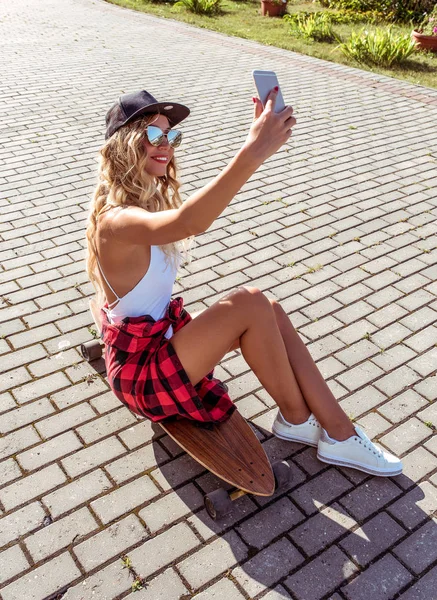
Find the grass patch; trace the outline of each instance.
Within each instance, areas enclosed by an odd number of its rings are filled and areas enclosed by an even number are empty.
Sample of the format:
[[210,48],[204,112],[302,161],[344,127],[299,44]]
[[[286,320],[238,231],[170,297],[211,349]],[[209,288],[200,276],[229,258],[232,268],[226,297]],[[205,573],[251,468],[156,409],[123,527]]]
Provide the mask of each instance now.
[[[263,44],[278,47],[338,63],[360,68],[364,70],[405,80],[415,84],[437,88],[437,54],[415,52],[404,64],[387,68],[375,65],[371,66],[361,65],[343,54],[337,44],[309,39],[290,33],[290,25],[285,19],[261,17],[259,0],[222,0],[221,5],[222,13],[215,15],[199,15],[191,13],[187,9],[169,2],[145,0],[105,0],[117,5],[148,13],[163,18],[169,18],[236,37],[253,40]],[[368,32],[389,25],[382,23],[362,23],[333,23],[334,34],[346,41],[353,32],[365,26]],[[287,13],[293,14],[305,11],[310,13],[321,11],[332,14],[336,12],[309,1],[305,2],[296,1],[288,6]],[[393,32],[397,34],[410,34],[413,28],[409,25],[392,25]]]

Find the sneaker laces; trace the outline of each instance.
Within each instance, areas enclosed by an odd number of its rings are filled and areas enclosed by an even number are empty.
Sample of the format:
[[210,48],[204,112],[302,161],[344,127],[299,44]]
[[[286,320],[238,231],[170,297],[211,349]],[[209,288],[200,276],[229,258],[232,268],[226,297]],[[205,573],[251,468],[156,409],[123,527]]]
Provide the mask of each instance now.
[[321,427],[318,421],[315,416],[311,413],[311,414],[308,420],[308,423],[319,428]]
[[358,439],[360,444],[364,445],[365,448],[373,452],[373,454],[379,457],[383,457],[383,451],[375,445],[365,433],[360,428],[356,427],[356,436]]

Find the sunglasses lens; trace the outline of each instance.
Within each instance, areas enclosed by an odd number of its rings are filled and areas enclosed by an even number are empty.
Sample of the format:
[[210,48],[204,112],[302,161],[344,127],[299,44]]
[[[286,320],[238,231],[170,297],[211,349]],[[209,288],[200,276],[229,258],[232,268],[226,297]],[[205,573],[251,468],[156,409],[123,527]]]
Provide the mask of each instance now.
[[170,145],[174,148],[180,146],[182,139],[182,132],[178,130],[170,130],[167,135],[167,138]]
[[164,138],[164,135],[161,129],[155,126],[149,125],[147,128],[147,137],[150,143],[154,146],[159,146],[162,142]]

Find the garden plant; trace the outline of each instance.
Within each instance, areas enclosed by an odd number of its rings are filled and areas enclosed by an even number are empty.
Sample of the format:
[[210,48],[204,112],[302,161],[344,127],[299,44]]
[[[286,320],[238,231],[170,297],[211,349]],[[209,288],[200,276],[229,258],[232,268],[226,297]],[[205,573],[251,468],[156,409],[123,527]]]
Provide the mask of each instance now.
[[437,53],[419,50],[411,40],[413,31],[422,29],[434,35],[433,28],[437,25],[436,0],[287,0],[287,14],[283,17],[269,17],[261,15],[261,0],[106,0],[126,7],[150,13],[160,17],[175,19],[200,27],[290,50],[331,61],[361,68],[392,77],[408,80],[413,83],[437,88]]

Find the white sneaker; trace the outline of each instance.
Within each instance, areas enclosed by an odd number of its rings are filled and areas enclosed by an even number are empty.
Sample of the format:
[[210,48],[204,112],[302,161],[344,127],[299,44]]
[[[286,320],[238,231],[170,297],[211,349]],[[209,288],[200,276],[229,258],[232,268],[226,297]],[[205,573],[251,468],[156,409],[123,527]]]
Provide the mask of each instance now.
[[322,429],[320,425],[312,413],[307,421],[301,424],[292,424],[286,421],[279,410],[273,425],[272,430],[275,436],[281,439],[298,442],[317,447]]
[[332,439],[323,428],[319,442],[317,455],[320,460],[326,463],[354,468],[376,476],[392,476],[399,475],[402,471],[402,462],[394,455],[376,446],[359,427],[355,427],[356,434],[344,441],[337,441]]

